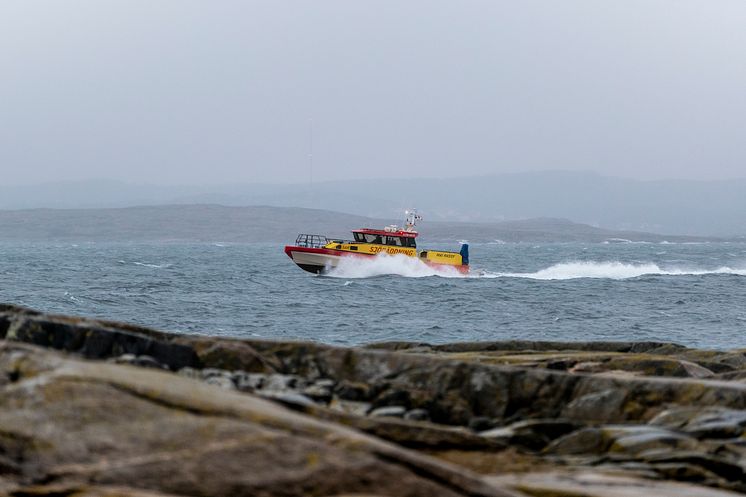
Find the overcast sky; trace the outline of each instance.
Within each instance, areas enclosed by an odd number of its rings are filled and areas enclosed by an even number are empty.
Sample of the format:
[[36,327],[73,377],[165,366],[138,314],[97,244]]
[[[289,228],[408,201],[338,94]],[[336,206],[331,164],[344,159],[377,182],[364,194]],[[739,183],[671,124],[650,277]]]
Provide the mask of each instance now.
[[171,184],[309,181],[311,141],[314,180],[426,176],[442,177],[546,169],[590,170],[633,178],[725,178],[746,176],[746,0],[424,1],[331,1],[47,0],[3,0],[0,4],[0,180],[5,184],[100,178]]

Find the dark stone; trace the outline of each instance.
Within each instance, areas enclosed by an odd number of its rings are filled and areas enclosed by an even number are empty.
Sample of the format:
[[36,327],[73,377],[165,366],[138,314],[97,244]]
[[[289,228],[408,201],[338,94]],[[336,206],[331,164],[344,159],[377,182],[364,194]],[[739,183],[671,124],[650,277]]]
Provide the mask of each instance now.
[[408,411],[404,415],[404,419],[416,421],[430,421],[430,416],[427,410],[423,409],[413,409]]
[[477,416],[469,420],[468,426],[471,430],[479,432],[483,431],[488,430],[496,426],[496,421],[495,419],[482,416]]
[[360,382],[354,382],[343,380],[337,383],[334,389],[334,393],[341,399],[353,401],[366,401],[370,400],[370,385]]
[[327,405],[332,398],[332,393],[331,389],[325,386],[315,383],[302,389],[300,393],[308,397],[317,402],[321,402]]
[[385,391],[377,396],[377,397],[373,402],[374,407],[383,407],[391,405],[399,405],[408,408],[411,406],[411,397],[409,391],[402,389],[391,389]]

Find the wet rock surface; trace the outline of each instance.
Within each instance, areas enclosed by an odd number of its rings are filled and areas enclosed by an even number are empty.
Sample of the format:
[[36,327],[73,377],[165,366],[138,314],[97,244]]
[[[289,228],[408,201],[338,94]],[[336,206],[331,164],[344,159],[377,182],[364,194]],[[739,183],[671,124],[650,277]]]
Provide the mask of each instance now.
[[0,495],[374,495],[389,496],[448,495],[620,496],[644,494],[722,496],[746,492],[746,351],[700,351],[666,343],[574,343],[518,341],[435,345],[403,342],[376,344],[362,348],[342,348],[313,343],[243,340],[172,334],[115,322],[46,315],[14,306],[0,306]]

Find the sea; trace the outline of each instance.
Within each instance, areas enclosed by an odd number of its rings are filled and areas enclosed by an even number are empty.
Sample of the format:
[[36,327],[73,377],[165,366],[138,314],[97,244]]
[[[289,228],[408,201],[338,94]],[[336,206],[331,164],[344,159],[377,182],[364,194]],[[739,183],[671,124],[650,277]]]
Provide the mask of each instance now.
[[[325,277],[303,272],[285,255],[281,244],[189,243],[0,243],[0,302],[14,303],[43,311],[119,320],[179,333],[322,342],[327,344],[354,345],[385,341],[410,341],[432,343],[497,340],[624,341],[667,341],[693,347],[717,349],[746,348],[746,243],[638,243],[612,239],[601,243],[505,243],[498,241],[470,245],[471,274],[464,276],[448,270],[437,271],[416,260],[400,256],[382,256],[369,260],[351,260]],[[457,242],[429,247],[458,250]]]

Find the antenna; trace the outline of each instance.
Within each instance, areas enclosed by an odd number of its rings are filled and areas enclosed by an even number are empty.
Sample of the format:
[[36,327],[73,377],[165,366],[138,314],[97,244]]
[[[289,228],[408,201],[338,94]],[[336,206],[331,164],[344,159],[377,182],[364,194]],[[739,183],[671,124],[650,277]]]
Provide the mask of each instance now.
[[405,211],[405,230],[408,231],[413,232],[417,222],[422,220],[422,216],[418,214],[417,209],[409,209]]

